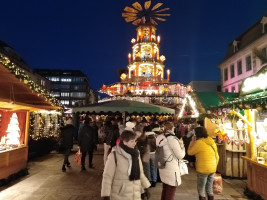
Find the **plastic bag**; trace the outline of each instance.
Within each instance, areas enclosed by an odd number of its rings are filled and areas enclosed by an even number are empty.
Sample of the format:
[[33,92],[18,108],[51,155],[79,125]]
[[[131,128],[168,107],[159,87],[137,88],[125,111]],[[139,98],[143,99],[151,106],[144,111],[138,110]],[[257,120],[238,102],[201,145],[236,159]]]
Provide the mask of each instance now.
[[221,174],[219,174],[215,173],[213,183],[213,193],[216,194],[222,194],[223,190],[223,187]]
[[74,157],[74,160],[80,167],[81,163],[81,159],[82,153],[81,155],[80,148],[77,153],[76,153]]
[[179,159],[179,164],[180,174],[181,176],[187,174],[189,174],[188,170],[188,166],[187,165],[188,161],[183,159],[181,159],[180,161]]

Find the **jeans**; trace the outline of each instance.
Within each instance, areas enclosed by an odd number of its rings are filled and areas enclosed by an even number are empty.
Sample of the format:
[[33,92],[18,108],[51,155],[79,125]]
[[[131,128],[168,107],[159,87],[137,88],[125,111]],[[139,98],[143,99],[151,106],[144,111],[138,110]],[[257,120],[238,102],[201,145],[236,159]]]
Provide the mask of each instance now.
[[175,194],[176,186],[171,186],[167,184],[163,183],[163,187],[161,195],[161,200],[174,200]]
[[150,154],[150,157],[149,162],[143,162],[143,165],[144,173],[149,181],[152,182],[157,182],[157,169],[155,165],[155,154]]
[[68,164],[69,162],[68,158],[70,154],[71,150],[72,149],[67,148],[65,151],[64,159],[63,164],[64,165]]
[[199,196],[204,197],[206,197],[206,192],[208,195],[209,196],[213,196],[213,185],[214,173],[210,174],[205,174],[197,173],[197,188]]
[[[85,165],[85,160],[87,152],[88,151],[84,151],[82,152],[81,163],[82,167],[86,166]],[[91,167],[92,166],[93,154],[93,150],[88,150],[89,158],[89,166]]]

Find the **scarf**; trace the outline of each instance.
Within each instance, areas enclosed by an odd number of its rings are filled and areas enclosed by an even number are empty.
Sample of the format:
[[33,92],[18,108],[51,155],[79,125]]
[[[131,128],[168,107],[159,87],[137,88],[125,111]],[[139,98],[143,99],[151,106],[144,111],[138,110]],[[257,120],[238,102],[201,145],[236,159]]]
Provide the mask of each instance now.
[[133,149],[123,144],[122,140],[119,144],[120,147],[126,152],[132,156],[132,165],[131,172],[129,178],[130,181],[137,180],[141,179],[140,178],[140,170],[139,161],[138,156],[139,158],[139,153],[137,149],[138,148],[135,148]]

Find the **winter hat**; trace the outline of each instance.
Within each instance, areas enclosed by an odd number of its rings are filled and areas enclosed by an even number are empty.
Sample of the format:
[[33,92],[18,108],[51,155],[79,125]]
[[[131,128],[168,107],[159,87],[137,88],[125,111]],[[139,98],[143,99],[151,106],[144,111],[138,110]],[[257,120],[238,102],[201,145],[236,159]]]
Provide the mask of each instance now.
[[156,127],[151,130],[154,132],[160,132],[162,130],[158,127]]
[[126,126],[124,130],[128,130],[133,131],[134,127],[135,127],[135,123],[131,122],[128,122],[125,124]]

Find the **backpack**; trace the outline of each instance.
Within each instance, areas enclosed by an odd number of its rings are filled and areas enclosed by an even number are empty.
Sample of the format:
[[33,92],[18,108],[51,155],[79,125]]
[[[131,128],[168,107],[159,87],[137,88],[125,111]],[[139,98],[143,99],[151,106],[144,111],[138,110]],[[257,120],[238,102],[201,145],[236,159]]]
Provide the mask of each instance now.
[[[170,155],[169,156],[165,161],[164,156],[164,152],[163,147],[165,146],[157,146],[155,153],[155,166],[160,169],[164,169],[166,164],[171,156],[172,156],[172,154]],[[171,134],[165,134],[167,135],[163,135],[167,138],[167,137],[173,135]],[[163,139],[159,142],[160,145],[160,143]]]

